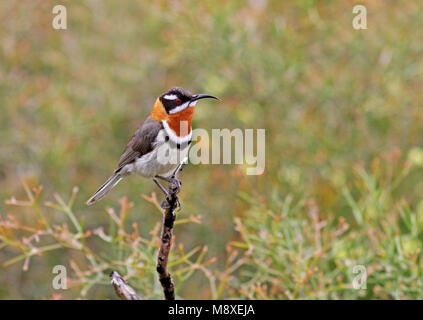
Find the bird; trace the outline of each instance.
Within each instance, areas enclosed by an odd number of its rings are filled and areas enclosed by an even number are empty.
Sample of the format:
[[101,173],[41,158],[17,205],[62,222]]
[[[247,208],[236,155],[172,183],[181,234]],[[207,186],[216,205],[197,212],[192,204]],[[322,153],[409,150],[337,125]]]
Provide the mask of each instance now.
[[113,173],[86,203],[92,205],[101,199],[124,178],[133,174],[137,174],[145,178],[151,178],[166,195],[166,190],[157,179],[169,182],[173,181],[179,190],[181,182],[172,176],[182,159],[187,158],[192,136],[192,130],[191,126],[196,104],[201,99],[209,98],[221,100],[217,97],[209,94],[193,94],[189,91],[180,87],[172,87],[156,99],[151,113],[140,125],[126,146]]

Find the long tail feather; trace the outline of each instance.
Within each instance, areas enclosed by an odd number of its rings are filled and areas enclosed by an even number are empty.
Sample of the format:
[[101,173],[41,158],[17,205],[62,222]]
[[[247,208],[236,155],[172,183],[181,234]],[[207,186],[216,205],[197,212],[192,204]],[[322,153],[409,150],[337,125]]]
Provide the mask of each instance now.
[[91,205],[103,198],[122,178],[122,177],[119,173],[115,173],[110,177],[108,179],[94,194],[86,203],[88,204],[86,205]]

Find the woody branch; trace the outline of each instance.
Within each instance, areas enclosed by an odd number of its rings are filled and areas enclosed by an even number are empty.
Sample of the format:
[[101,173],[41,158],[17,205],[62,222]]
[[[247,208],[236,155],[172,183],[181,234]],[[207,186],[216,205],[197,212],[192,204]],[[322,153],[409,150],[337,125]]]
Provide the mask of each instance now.
[[[157,261],[156,269],[158,273],[160,282],[162,286],[164,294],[164,298],[167,300],[175,300],[174,283],[172,278],[167,268],[169,255],[171,249],[174,223],[176,218],[175,211],[178,206],[178,199],[177,194],[179,190],[177,183],[180,174],[187,160],[184,160],[177,168],[168,187],[168,194],[164,200],[167,204],[163,214],[163,223],[161,237],[161,241]],[[134,289],[130,287],[120,275],[115,270],[110,275],[112,285],[117,295],[123,300],[140,300]]]
[[114,271],[113,270],[110,274],[111,283],[115,291],[116,295],[120,297],[123,300],[140,300],[140,298],[136,293],[134,289],[128,285],[124,279],[120,276],[118,272]]
[[163,214],[163,222],[160,247],[157,260],[157,270],[160,282],[163,288],[164,296],[166,300],[175,300],[174,284],[173,280],[167,269],[168,259],[172,243],[173,229],[175,218],[176,218],[175,211],[178,206],[178,201],[177,194],[179,191],[178,185],[176,183],[183,168],[186,161],[183,161],[176,170],[173,176],[175,179],[170,182],[168,188],[168,194],[165,199],[168,205]]

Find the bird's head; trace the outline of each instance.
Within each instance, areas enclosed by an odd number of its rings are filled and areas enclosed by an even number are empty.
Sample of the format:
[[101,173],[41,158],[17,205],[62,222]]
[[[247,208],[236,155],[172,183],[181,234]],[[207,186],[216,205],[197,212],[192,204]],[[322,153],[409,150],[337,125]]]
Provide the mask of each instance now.
[[198,100],[202,99],[209,98],[220,100],[218,97],[213,96],[209,94],[193,94],[187,90],[179,87],[174,87],[165,92],[161,96],[157,98],[150,116],[155,120],[158,121],[168,120],[177,118],[179,122],[179,120],[186,120],[190,121],[194,112],[194,108]]
[[197,101],[201,99],[208,98],[219,99],[213,95],[205,94],[197,94],[193,95],[187,90],[183,88],[179,87],[174,87],[163,93],[159,98],[165,109],[168,114],[174,114],[182,111],[189,107],[193,107],[196,105]]

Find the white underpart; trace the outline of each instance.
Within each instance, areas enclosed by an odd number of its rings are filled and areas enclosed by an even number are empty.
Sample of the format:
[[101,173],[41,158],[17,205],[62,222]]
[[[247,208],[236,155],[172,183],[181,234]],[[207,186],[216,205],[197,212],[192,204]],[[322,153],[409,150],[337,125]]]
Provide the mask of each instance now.
[[[144,177],[153,177],[157,175],[168,177],[172,175],[174,171],[182,160],[187,157],[190,145],[187,142],[192,138],[192,129],[187,136],[181,138],[177,137],[173,130],[168,127],[167,123],[163,122],[164,129],[160,130],[154,143],[153,144],[153,150],[147,154],[140,157],[134,163],[126,165],[121,171],[122,175],[127,175],[132,173],[136,173]],[[179,143],[182,146],[179,150],[174,145]],[[166,149],[169,152],[164,156],[163,156]],[[166,141],[166,136],[169,136],[169,141]]]

